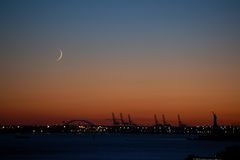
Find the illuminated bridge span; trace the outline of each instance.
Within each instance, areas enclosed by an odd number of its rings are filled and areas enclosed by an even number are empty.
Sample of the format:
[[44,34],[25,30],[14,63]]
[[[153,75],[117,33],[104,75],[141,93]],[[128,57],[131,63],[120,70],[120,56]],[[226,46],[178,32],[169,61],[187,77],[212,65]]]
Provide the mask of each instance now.
[[83,120],[79,119],[81,120],[76,120],[64,121],[63,124],[66,125],[79,125],[90,126],[94,126],[95,124],[91,122],[86,120]]

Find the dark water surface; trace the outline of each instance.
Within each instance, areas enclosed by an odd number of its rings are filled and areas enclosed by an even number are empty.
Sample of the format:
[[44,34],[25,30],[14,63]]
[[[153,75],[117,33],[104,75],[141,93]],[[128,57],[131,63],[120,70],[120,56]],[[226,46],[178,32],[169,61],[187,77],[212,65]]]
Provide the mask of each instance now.
[[114,159],[119,160],[121,159],[126,160],[130,159],[141,160],[178,160],[186,158],[188,155],[193,154],[201,156],[211,156],[223,150],[228,146],[239,146],[240,142],[214,141],[187,140],[191,136],[181,135],[162,135],[142,134],[138,135],[134,134],[91,134],[39,134],[24,136],[16,136],[12,133],[7,135],[0,135],[0,159],[7,160],[12,160],[27,159],[38,160],[42,159],[47,160],[55,159],[60,160],[66,159],[71,160],[80,160],[84,159],[89,160],[105,160]]

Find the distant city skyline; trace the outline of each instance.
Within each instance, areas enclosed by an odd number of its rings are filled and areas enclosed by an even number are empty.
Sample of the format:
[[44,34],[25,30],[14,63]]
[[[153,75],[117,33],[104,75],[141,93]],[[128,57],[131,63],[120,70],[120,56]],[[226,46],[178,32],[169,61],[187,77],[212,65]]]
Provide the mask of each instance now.
[[[137,123],[154,123],[154,114],[158,115],[165,114],[168,122],[177,124],[177,115],[180,114],[183,122],[187,124],[212,124],[211,112],[214,111],[218,116],[219,124],[240,124],[240,29],[240,1],[231,0],[196,1],[186,0],[181,1],[173,0],[129,0],[114,1],[106,0],[102,1],[92,0],[52,0],[32,1],[2,0],[0,4],[0,17],[1,21],[0,32],[0,72],[1,76],[0,91],[0,124],[37,124],[58,123],[66,120],[82,118],[99,123],[110,117],[113,111],[118,115],[121,111],[127,119],[127,114],[131,114],[133,121]],[[56,62],[60,49],[63,53],[62,61]]]

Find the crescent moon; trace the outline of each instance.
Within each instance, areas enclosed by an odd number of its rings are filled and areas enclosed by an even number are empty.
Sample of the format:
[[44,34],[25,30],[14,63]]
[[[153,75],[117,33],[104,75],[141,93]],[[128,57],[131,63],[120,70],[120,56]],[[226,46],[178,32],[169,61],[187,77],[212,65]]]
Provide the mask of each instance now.
[[60,49],[60,55],[57,59],[57,63],[58,62],[62,59],[63,55],[62,49],[61,51]]

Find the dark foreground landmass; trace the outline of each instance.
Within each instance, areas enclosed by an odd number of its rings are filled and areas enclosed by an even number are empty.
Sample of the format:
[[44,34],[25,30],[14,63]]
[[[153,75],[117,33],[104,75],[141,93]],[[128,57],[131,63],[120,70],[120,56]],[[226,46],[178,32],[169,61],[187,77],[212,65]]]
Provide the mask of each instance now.
[[210,157],[209,155],[208,157],[204,156],[190,155],[184,160],[236,160],[240,159],[240,146],[230,146],[232,147],[227,147],[222,151],[216,154],[215,155]]

